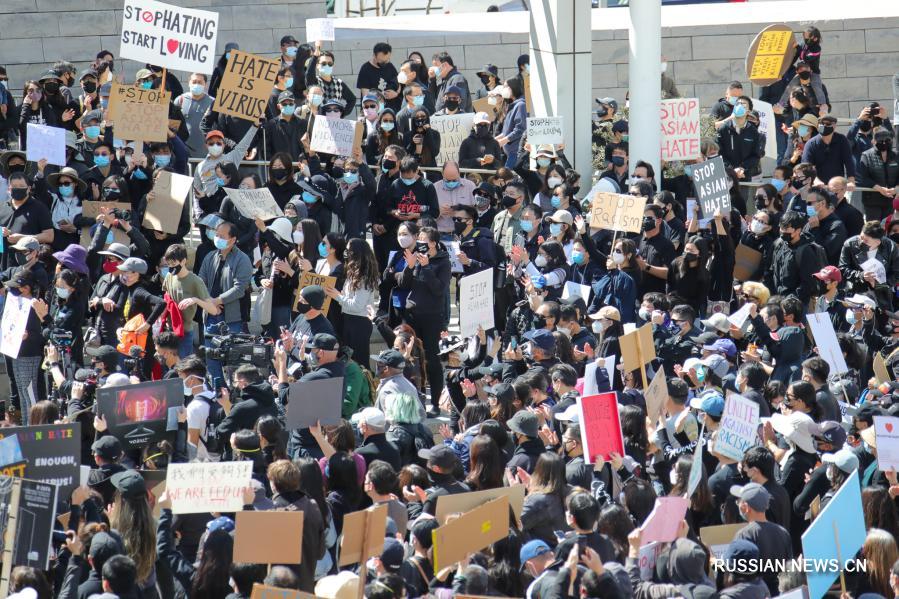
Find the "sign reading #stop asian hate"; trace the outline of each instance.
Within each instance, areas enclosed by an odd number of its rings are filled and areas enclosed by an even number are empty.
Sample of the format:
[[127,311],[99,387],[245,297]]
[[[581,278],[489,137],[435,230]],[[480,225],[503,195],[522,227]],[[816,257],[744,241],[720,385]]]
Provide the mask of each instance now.
[[124,4],[120,51],[120,57],[178,70],[211,74],[215,66],[215,55],[218,26],[218,14],[214,12],[183,8],[153,0],[125,0]]

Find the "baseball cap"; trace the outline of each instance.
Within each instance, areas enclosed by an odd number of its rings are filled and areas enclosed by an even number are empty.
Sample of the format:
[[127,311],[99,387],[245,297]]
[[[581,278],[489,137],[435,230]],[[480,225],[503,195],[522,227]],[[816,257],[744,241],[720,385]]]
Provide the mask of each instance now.
[[603,318],[619,322],[621,321],[620,311],[616,308],[612,306],[604,306],[594,314],[590,314],[589,317],[594,320],[598,320]]
[[551,551],[550,547],[542,540],[533,540],[524,544],[519,551],[520,562],[523,566],[527,561],[545,554]]
[[394,538],[386,538],[383,547],[380,557],[380,561],[388,572],[398,573],[401,567],[405,557],[404,545]]
[[288,35],[283,36],[280,41],[280,45],[284,45],[289,43],[293,44],[294,43],[299,43],[297,39],[292,35],[288,34]]
[[448,87],[444,93],[444,96],[451,94],[459,95],[460,97],[465,95],[463,90],[460,86],[456,85],[451,85],[453,86]]
[[840,271],[836,266],[828,265],[823,268],[818,272],[812,275],[822,281],[829,282],[842,282],[842,275]]
[[756,511],[763,512],[767,510],[771,497],[770,493],[760,484],[751,482],[744,485],[737,485],[731,486],[730,491],[731,495],[748,504],[750,508]]
[[493,395],[500,401],[511,401],[514,399],[515,395],[514,389],[510,383],[501,382],[495,385],[484,387],[484,392],[488,395]]
[[515,414],[507,423],[508,428],[513,432],[524,435],[535,439],[538,435],[538,421],[535,414],[527,410],[521,410]]
[[115,460],[121,457],[123,451],[121,444],[116,437],[109,435],[105,435],[94,442],[91,447],[91,453],[109,461]]
[[23,286],[27,286],[34,289],[35,283],[35,277],[31,270],[21,270],[14,274],[12,278],[3,284],[8,288],[19,288]]
[[556,154],[553,144],[542,144],[538,145],[535,153],[535,157],[543,156],[547,156],[552,158],[556,158]]
[[690,401],[690,407],[697,409],[714,417],[720,417],[723,413],[725,402],[723,396],[717,393],[709,393],[701,396],[693,397]]
[[215,138],[219,138],[224,139],[224,135],[221,131],[217,130],[212,130],[207,133],[205,137],[205,141],[210,141],[210,139]]
[[146,484],[143,477],[135,470],[131,469],[120,472],[113,475],[110,480],[114,487],[126,498],[138,498],[146,495]]
[[847,434],[841,423],[834,421],[824,421],[815,425],[811,432],[815,438],[831,444],[835,450],[842,448],[845,443],[847,438]]
[[828,114],[819,118],[819,123],[823,125],[824,124],[828,124],[835,125],[837,122],[837,118],[832,115]]
[[100,361],[105,363],[118,360],[118,352],[115,347],[108,345],[102,345],[96,348],[92,347],[86,347],[85,352],[89,355],[96,358]]
[[561,223],[568,224],[570,227],[573,223],[573,217],[571,213],[567,210],[556,210],[553,214],[547,217],[546,220],[556,223]]
[[142,258],[130,257],[117,266],[117,270],[125,272],[132,272],[141,274],[145,274],[148,270],[148,265]]
[[384,428],[386,425],[386,418],[384,412],[377,408],[373,407],[367,407],[353,415],[352,420],[355,424],[364,423],[375,428]]
[[394,349],[382,350],[377,356],[372,358],[375,362],[384,364],[392,368],[400,369],[405,368],[406,364],[405,358],[402,353]]
[[693,338],[693,344],[699,346],[704,347],[712,344],[720,338],[716,333],[710,332],[704,332],[700,333]]
[[151,70],[146,68],[142,68],[137,71],[135,76],[135,80],[138,81],[150,78],[154,76]]
[[368,93],[362,98],[362,102],[367,102],[365,101],[373,102],[377,104],[378,104],[380,100],[379,99],[378,95],[377,95],[373,93]]
[[426,461],[429,466],[435,466],[443,470],[450,471],[454,469],[458,461],[458,458],[454,451],[447,445],[440,444],[428,449],[422,449],[418,451],[418,457]]
[[759,547],[754,543],[744,539],[734,539],[728,546],[723,556],[725,562],[736,560],[758,560],[760,556]]
[[293,93],[289,89],[281,92],[278,96],[277,102],[280,103],[286,100],[294,100],[295,98]]
[[326,333],[317,333],[312,339],[308,347],[312,349],[319,349],[327,351],[336,351],[339,346],[338,340],[333,335]]
[[310,285],[303,288],[300,293],[306,303],[314,309],[319,310],[322,308],[325,298],[325,294],[323,288],[318,285]]
[[727,333],[730,329],[730,323],[725,314],[719,312],[714,314],[713,314],[708,318],[700,321],[705,329],[711,331],[712,329]]
[[729,364],[725,358],[718,354],[712,354],[700,360],[701,363],[717,376],[721,379],[727,375],[729,368]]
[[486,112],[477,112],[474,116],[473,121],[473,125],[489,123],[490,119]]
[[629,131],[628,121],[624,119],[620,119],[622,120],[615,121],[612,126],[612,132],[625,133]]
[[730,339],[717,338],[711,345],[703,345],[702,349],[705,351],[720,352],[729,357],[734,357],[737,352],[736,344]]
[[579,406],[576,404],[574,404],[565,409],[564,411],[556,414],[555,419],[561,422],[579,423]]
[[40,247],[40,243],[35,236],[23,236],[14,244],[11,247],[16,250],[23,251],[37,251]]
[[522,336],[542,349],[549,351],[555,347],[555,339],[551,332],[545,329],[537,329],[528,331]]
[[113,556],[126,553],[120,541],[107,532],[102,531],[97,533],[92,537],[88,554],[95,564],[101,564]]
[[821,459],[823,463],[832,463],[844,472],[848,474],[859,468],[859,459],[851,448],[844,447],[834,453],[824,453]]
[[99,252],[97,254],[115,257],[123,261],[130,257],[130,248],[124,244],[113,242],[104,250]]
[[617,113],[618,107],[618,103],[614,98],[610,97],[604,97],[596,99],[596,103],[609,106],[613,108]]

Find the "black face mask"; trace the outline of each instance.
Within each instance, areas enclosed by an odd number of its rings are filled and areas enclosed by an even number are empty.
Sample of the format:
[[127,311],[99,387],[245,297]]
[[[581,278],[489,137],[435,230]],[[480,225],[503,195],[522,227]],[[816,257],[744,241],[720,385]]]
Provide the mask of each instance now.
[[479,124],[481,125],[477,125],[475,129],[476,135],[481,136],[486,136],[488,133],[488,126],[484,124]]
[[689,252],[684,254],[685,261],[689,264],[693,264],[697,263],[699,259],[699,255],[698,254],[690,253]]
[[119,189],[111,188],[103,188],[103,194],[104,198],[110,201],[115,201],[121,197],[121,193]]
[[60,88],[60,84],[55,82],[49,82],[44,84],[44,89],[47,94],[54,94],[58,92]]
[[25,265],[28,261],[28,255],[24,252],[16,252],[14,253],[16,263],[20,266]]
[[801,180],[794,177],[794,178],[791,179],[791,186],[796,189],[801,189],[804,185],[805,184],[804,180]]
[[880,140],[875,143],[876,147],[878,151],[883,152],[890,150],[891,146],[891,140],[887,139],[885,140]]
[[397,164],[395,160],[385,159],[382,163],[383,168],[388,170],[388,171],[392,170],[396,168]]
[[568,188],[568,194],[572,197],[576,196],[579,192],[580,190],[580,186],[573,186]]
[[651,217],[643,217],[642,229],[645,233],[654,229],[656,225],[655,218]]
[[538,328],[537,329],[546,327],[547,321],[545,317],[539,316],[535,316],[534,321],[534,328]]
[[20,188],[14,188],[9,190],[10,195],[13,200],[18,201],[22,201],[26,199],[28,194],[28,190]]
[[460,100],[449,99],[444,101],[444,105],[447,109],[452,110],[456,110],[458,109],[460,105]]
[[309,309],[312,307],[308,304],[303,302],[299,302],[297,306],[297,311],[302,314],[304,314],[309,311]]
[[16,164],[14,165],[10,165],[9,164],[8,169],[10,173],[17,172],[24,172],[25,168],[25,164]]
[[425,242],[417,242],[415,246],[416,253],[427,254],[429,250],[429,245]]
[[454,222],[454,230],[456,234],[461,235],[465,230],[467,226],[467,222]]
[[344,170],[343,168],[338,166],[334,166],[331,170],[331,174],[333,178],[338,179],[343,177],[344,175]]
[[788,233],[781,233],[780,236],[783,241],[787,243],[789,243],[792,239],[792,234]]
[[755,207],[757,211],[760,211],[765,209],[767,205],[767,203],[766,199],[762,198],[756,198],[755,201]]
[[822,136],[826,136],[830,135],[834,133],[834,126],[830,125],[826,125],[821,127],[821,134]]
[[414,119],[413,124],[416,128],[420,128],[425,127],[423,126],[427,124],[427,121],[423,119]]
[[516,204],[518,199],[510,196],[503,196],[502,200],[502,204],[506,209],[510,208]]
[[273,179],[280,180],[284,179],[287,175],[287,169],[283,168],[274,168],[270,171]]
[[807,81],[811,79],[811,73],[809,72],[801,72],[803,73],[798,73],[798,76],[801,81]]
[[865,120],[860,122],[859,127],[860,131],[865,132],[867,132],[871,130],[873,125],[871,121],[867,120]]
[[484,86],[487,86],[489,82],[489,77],[483,75],[479,77],[480,80]]
[[97,88],[97,84],[94,82],[82,82],[82,88],[85,93],[90,94],[94,93]]

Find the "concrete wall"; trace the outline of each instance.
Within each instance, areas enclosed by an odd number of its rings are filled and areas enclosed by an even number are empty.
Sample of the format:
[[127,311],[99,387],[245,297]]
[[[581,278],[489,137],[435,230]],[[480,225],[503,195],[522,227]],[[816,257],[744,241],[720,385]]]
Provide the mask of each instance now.
[[[27,79],[37,77],[55,61],[63,59],[73,62],[80,70],[92,62],[101,49],[107,49],[117,56],[120,43],[123,0],[0,0],[0,63],[7,66],[11,89],[18,91]],[[305,42],[305,22],[307,18],[324,17],[325,0],[170,0],[173,4],[217,12],[219,16],[218,55],[229,41],[239,42],[241,50],[274,56],[279,52],[278,45],[282,35],[291,34]],[[133,81],[133,74],[144,65],[129,61],[121,61],[116,58],[116,71],[125,73],[127,81]],[[177,71],[178,76],[186,81],[188,74]]]

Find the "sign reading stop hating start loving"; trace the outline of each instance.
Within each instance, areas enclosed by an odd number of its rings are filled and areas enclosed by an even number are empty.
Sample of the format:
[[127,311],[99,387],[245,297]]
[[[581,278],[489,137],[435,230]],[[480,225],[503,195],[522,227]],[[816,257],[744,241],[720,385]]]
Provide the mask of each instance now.
[[178,70],[211,74],[215,65],[215,54],[218,25],[218,14],[214,12],[183,8],[153,0],[125,0],[124,4],[120,51],[120,57]]

